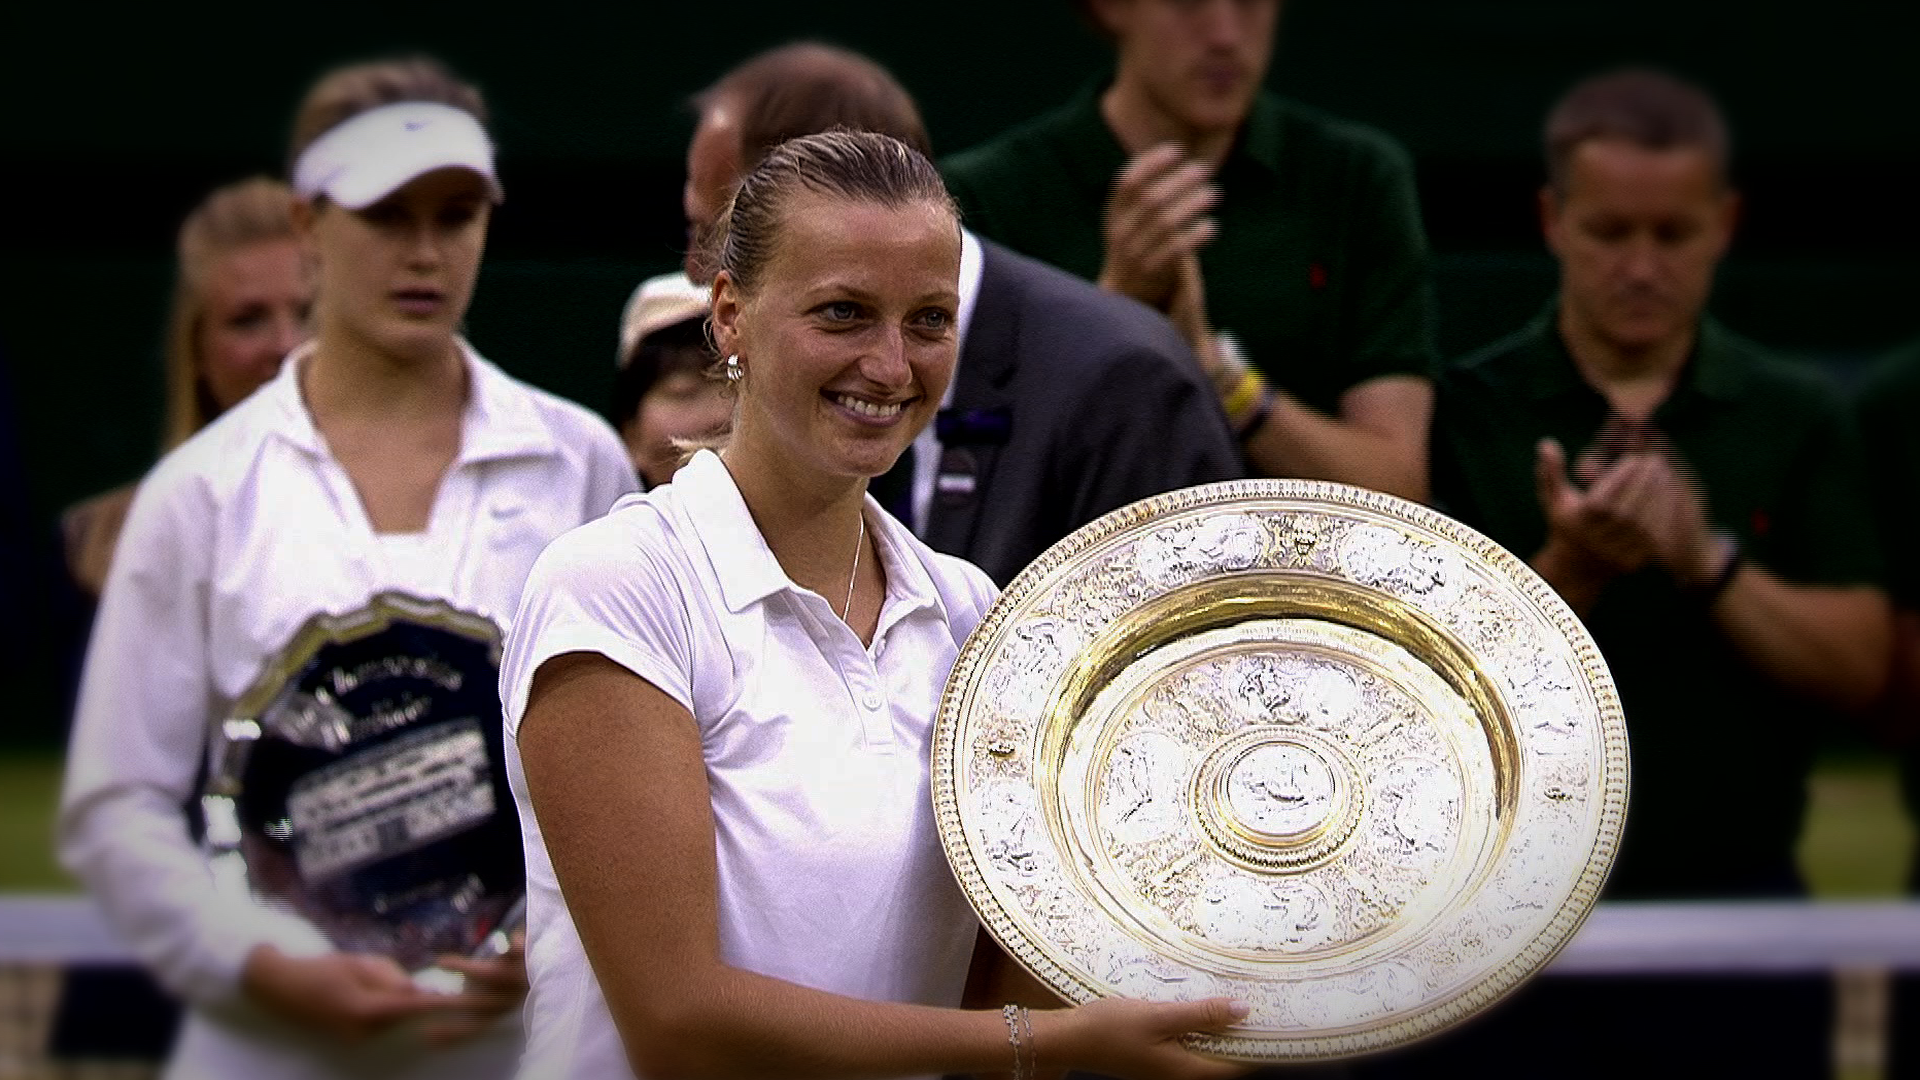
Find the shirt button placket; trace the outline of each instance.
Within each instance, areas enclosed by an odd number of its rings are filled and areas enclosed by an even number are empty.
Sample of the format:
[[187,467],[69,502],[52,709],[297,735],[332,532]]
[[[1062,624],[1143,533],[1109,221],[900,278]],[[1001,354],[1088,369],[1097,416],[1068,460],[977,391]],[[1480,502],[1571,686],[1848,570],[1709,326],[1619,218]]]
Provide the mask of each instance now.
[[882,684],[877,667],[863,648],[853,669],[857,672],[849,687],[860,710],[860,719],[867,744],[871,746],[887,746],[893,741],[887,707],[887,698],[880,688]]

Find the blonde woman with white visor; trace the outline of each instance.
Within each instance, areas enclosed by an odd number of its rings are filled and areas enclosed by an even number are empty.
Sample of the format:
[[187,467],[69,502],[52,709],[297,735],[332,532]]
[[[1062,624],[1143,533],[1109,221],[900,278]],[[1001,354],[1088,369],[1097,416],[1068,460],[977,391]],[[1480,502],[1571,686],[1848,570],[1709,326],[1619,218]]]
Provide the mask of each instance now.
[[182,1078],[503,1077],[516,1065],[525,968],[517,950],[498,960],[453,962],[468,978],[460,994],[427,992],[389,957],[340,952],[304,918],[218,885],[186,822],[216,724],[309,617],[359,610],[376,593],[397,589],[505,624],[514,614],[527,571],[548,540],[600,514],[638,483],[617,436],[593,414],[509,378],[456,335],[475,285],[492,206],[501,198],[479,94],[431,61],[407,60],[342,68],[317,82],[296,117],[293,152],[296,230],[317,272],[316,338],[294,352],[274,380],[162,460],[137,494],[106,587],[86,665],[60,815],[59,850],[133,950],[190,1008],[167,1075]]

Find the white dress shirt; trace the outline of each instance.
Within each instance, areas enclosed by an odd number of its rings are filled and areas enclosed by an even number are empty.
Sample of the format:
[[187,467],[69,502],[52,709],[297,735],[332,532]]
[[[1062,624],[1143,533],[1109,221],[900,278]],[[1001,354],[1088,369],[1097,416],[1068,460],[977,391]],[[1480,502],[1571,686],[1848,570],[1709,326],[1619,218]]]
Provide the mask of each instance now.
[[509,734],[508,762],[526,840],[529,895],[528,1079],[631,1077],[626,1054],[559,888],[530,804],[515,741],[534,673],[545,660],[569,652],[597,652],[644,678],[688,710],[700,733],[714,815],[720,946],[727,964],[825,991],[871,1000],[958,1005],[978,925],[944,858],[932,814],[929,767],[931,732],[943,684],[967,636],[990,606],[996,588],[978,568],[927,548],[869,498],[865,516],[885,571],[887,589],[872,646],[864,646],[826,599],[790,581],[761,536],[725,464],[702,451],[665,486],[621,502],[610,515],[556,540],[533,569],[502,666],[502,692]]
[[454,1053],[425,1053],[410,1030],[353,1049],[283,1023],[244,1000],[237,983],[248,951],[267,942],[292,955],[319,955],[331,947],[315,928],[296,916],[216,885],[201,852],[189,838],[183,808],[193,798],[212,729],[295,631],[317,612],[345,613],[386,588],[442,599],[505,625],[515,611],[527,572],[548,541],[605,511],[638,484],[624,448],[608,426],[588,411],[515,381],[467,348],[468,387],[459,454],[438,488],[426,533],[385,541],[374,533],[349,476],[325,446],[304,404],[297,376],[310,347],[294,352],[276,378],[161,461],[139,488],[112,565],[89,648],[69,755],[58,837],[62,859],[90,888],[110,922],[162,982],[192,1005],[168,1073],[181,1078],[499,1076],[511,1068],[518,1033],[512,1023]]
[[[943,449],[937,434],[937,423],[930,423],[919,433],[914,443],[913,475],[910,495],[915,532],[923,537],[927,530]],[[964,351],[966,336],[977,304],[984,265],[983,247],[975,234],[962,228],[962,256],[958,286],[959,302],[956,314],[956,342],[958,351]],[[959,376],[957,358],[955,368],[940,405],[943,410],[951,406]]]

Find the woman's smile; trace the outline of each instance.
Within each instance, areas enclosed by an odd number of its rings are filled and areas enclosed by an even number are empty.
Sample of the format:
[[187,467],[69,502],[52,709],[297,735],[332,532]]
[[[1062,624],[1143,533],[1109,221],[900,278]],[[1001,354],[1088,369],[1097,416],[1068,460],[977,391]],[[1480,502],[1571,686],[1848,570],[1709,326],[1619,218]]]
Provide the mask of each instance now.
[[904,414],[907,406],[918,400],[918,397],[885,401],[879,401],[843,392],[823,391],[823,395],[844,413],[857,422],[868,425],[886,427],[897,423]]

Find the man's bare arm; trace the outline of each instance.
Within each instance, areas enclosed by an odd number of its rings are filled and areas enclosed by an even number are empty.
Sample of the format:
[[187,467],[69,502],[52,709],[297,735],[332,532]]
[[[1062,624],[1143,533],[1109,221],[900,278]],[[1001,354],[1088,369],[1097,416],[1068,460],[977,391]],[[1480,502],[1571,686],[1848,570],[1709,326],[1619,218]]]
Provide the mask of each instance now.
[[1432,384],[1416,376],[1396,375],[1373,379],[1351,388],[1341,397],[1338,416],[1330,416],[1306,405],[1285,391],[1275,390],[1266,420],[1244,444],[1254,470],[1263,475],[1331,480],[1379,490],[1423,502],[1429,495],[1427,442],[1433,403]]
[[1887,600],[1877,589],[1812,587],[1790,584],[1763,567],[1751,563],[1742,565],[1712,607],[1713,619],[1748,660],[1785,686],[1849,711],[1863,709],[1878,700],[1887,683],[1892,637],[1892,611]]

